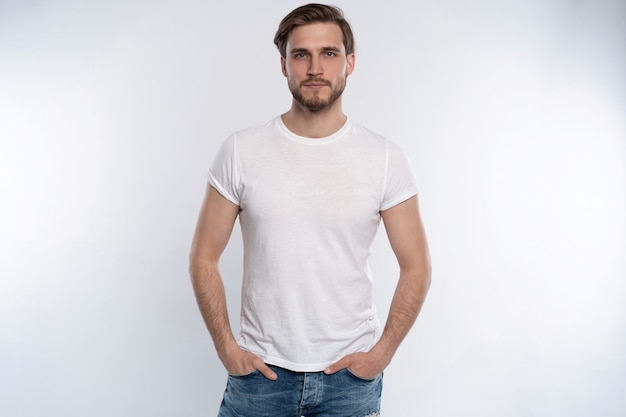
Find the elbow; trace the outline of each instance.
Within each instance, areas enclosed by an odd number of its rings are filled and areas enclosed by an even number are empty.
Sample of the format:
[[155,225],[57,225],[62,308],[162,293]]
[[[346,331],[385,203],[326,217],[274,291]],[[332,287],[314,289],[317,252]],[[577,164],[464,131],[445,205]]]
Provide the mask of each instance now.
[[423,289],[423,291],[427,291],[430,287],[432,280],[432,267],[429,261],[416,268],[414,276],[419,280],[420,285]]
[[188,259],[188,272],[191,278],[193,279],[195,270],[196,270],[198,262],[198,257],[194,247],[192,247],[189,254]]
[[423,292],[427,292],[431,286],[432,278],[432,267],[429,256],[424,261],[415,266],[413,270],[413,276],[416,281],[418,281],[419,285]]
[[427,289],[430,287],[432,279],[432,264],[430,256],[431,255],[427,252],[422,268],[423,270],[422,275],[423,273],[425,284]]
[[189,255],[188,264],[188,270],[191,280],[194,281],[198,279],[201,275],[202,271],[207,269],[206,261],[199,255],[198,251],[192,248]]
[[418,285],[424,290],[428,290],[431,284],[432,271],[432,267],[429,255],[413,258],[410,262],[400,263],[400,277],[406,277]]
[[430,288],[432,280],[432,267],[429,262],[423,273],[424,279],[423,277],[424,286],[426,291]]
[[207,281],[216,276],[219,276],[218,260],[211,257],[207,257],[206,254],[197,251],[192,248],[189,257],[188,266],[188,270],[190,278],[194,287],[205,285]]

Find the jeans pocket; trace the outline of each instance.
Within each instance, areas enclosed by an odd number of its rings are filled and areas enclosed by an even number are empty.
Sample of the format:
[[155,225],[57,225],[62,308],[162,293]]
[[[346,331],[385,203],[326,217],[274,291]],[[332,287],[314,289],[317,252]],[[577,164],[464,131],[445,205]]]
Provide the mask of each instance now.
[[233,374],[229,373],[228,376],[234,378],[240,378],[238,379],[250,377],[260,372],[259,371],[255,369],[251,371],[251,372],[243,374]]
[[345,368],[345,370],[355,379],[364,382],[372,382],[376,380],[380,377],[381,374],[379,374],[372,378],[365,378],[360,376],[356,374],[348,368]]

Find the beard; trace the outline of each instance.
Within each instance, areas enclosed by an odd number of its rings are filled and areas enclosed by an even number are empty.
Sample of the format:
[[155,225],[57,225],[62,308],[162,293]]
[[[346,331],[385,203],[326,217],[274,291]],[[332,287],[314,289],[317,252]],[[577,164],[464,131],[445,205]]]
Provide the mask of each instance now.
[[[289,89],[294,99],[302,106],[311,112],[317,112],[329,108],[342,94],[346,85],[346,77],[340,83],[334,86],[329,82],[325,80],[315,79],[309,79],[299,84],[295,82],[288,82]],[[327,99],[320,97],[320,92],[314,92],[312,97],[308,98],[305,98],[302,93],[302,89],[305,84],[310,82],[324,82],[331,88],[331,92]]]

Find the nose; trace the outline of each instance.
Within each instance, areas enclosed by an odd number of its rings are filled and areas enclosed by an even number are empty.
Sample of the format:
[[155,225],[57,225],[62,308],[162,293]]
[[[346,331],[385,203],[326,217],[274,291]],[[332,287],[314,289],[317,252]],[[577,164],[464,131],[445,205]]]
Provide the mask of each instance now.
[[312,76],[318,76],[324,73],[323,72],[323,71],[320,58],[314,55],[315,56],[312,56],[309,62],[309,67],[307,73],[307,75]]

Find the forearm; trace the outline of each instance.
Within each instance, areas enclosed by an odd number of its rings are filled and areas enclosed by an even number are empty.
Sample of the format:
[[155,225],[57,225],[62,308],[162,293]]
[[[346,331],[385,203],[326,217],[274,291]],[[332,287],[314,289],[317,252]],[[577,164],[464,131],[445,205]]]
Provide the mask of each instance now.
[[390,361],[402,341],[408,333],[415,321],[422,307],[430,285],[430,268],[426,266],[411,270],[401,271],[399,281],[394,294],[382,336],[376,345],[374,350],[379,350]]
[[190,271],[193,287],[199,309],[213,340],[218,355],[224,363],[227,359],[229,351],[237,347],[231,328],[228,314],[226,298],[223,282],[221,278],[217,264],[207,262],[205,263],[192,263]]
[[372,378],[384,370],[389,364],[398,347],[414,323],[424,302],[430,281],[430,271],[428,267],[418,270],[409,270],[401,272],[400,278],[392,301],[387,321],[382,336],[373,348],[368,352],[358,352],[345,356],[324,370],[329,375],[343,368],[350,368],[352,372],[364,378]]

